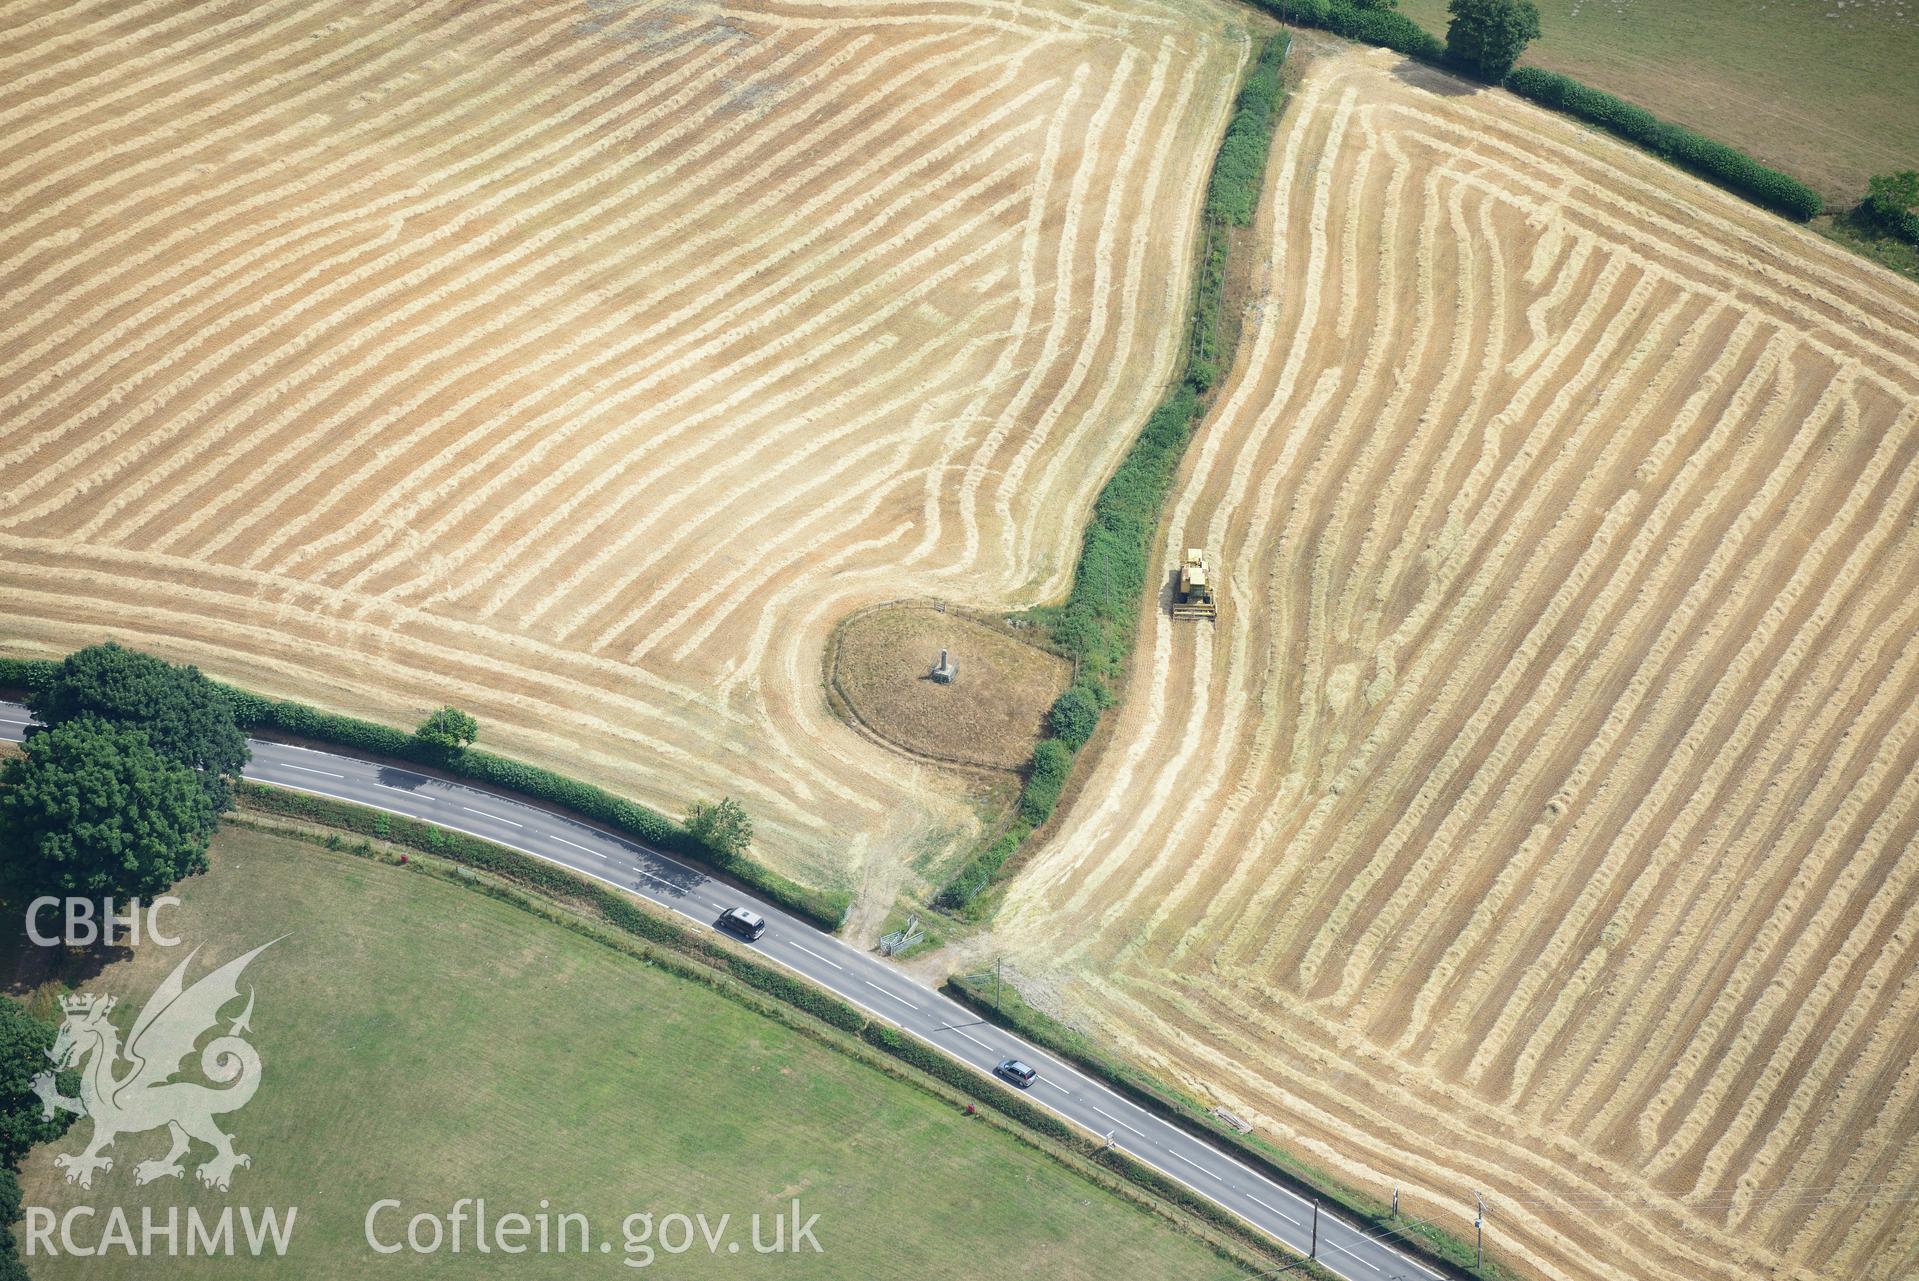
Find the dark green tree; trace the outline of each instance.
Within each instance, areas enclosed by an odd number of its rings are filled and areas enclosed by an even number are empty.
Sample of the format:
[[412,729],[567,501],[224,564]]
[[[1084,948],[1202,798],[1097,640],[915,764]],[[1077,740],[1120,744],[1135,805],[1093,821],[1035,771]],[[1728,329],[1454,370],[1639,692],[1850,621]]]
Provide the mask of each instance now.
[[1874,176],[1869,181],[1868,194],[1861,203],[1859,211],[1876,229],[1919,245],[1919,171],[1908,170],[1892,174]]
[[[53,1140],[63,1133],[73,1116],[57,1110],[51,1119],[44,1118],[41,1098],[32,1089],[34,1078],[55,1068],[46,1053],[55,1041],[55,1029],[33,1016],[20,1002],[0,995],[0,1166],[13,1167],[34,1145]],[[71,1097],[78,1092],[77,1074],[63,1073],[59,1082],[61,1093]],[[0,1225],[11,1221],[11,1216],[0,1212]]]
[[90,717],[65,721],[27,740],[23,755],[8,761],[0,775],[0,890],[17,904],[43,894],[101,899],[149,898],[164,892],[181,878],[207,869],[206,850],[218,818],[196,772],[154,750],[144,731]]
[[1451,16],[1447,37],[1448,58],[1464,72],[1495,85],[1506,77],[1528,44],[1541,36],[1540,14],[1532,0],[1449,0],[1448,11]]
[[19,1254],[19,1244],[11,1226],[21,1215],[21,1196],[16,1175],[11,1169],[0,1168],[0,1281],[32,1281]]
[[1092,692],[1081,686],[1073,686],[1062,693],[1049,710],[1047,721],[1047,727],[1052,736],[1075,748],[1084,744],[1091,736],[1097,724],[1100,711],[1099,704]]
[[689,833],[711,850],[730,857],[742,856],[750,845],[753,835],[752,821],[738,801],[725,796],[718,803],[695,802],[688,810],[685,825]]
[[75,651],[62,662],[49,683],[29,696],[29,706],[39,720],[52,727],[88,716],[144,731],[156,752],[199,773],[199,782],[216,814],[231,806],[231,779],[238,777],[250,756],[245,736],[236,725],[230,705],[218,688],[194,667],[169,664],[161,659],[109,642]]
[[474,717],[454,707],[444,706],[429,715],[415,732],[416,738],[442,751],[450,753],[462,751],[477,739],[479,727]]

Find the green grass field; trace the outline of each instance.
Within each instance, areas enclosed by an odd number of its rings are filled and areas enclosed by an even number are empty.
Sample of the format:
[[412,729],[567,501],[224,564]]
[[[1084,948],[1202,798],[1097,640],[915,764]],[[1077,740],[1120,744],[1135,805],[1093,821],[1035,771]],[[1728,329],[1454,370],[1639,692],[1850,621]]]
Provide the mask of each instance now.
[[[1742,149],[1812,184],[1833,205],[1854,203],[1872,174],[1919,166],[1919,0],[1537,0],[1545,33],[1522,61],[1563,72]],[[1401,0],[1401,9],[1430,30],[1444,35],[1447,0]]]
[[[213,872],[183,885],[178,948],[149,947],[82,985],[139,1004],[194,943],[205,945],[189,977],[268,939],[290,935],[255,961],[242,982],[258,991],[251,1038],[265,1064],[258,1096],[225,1122],[252,1161],[225,1196],[176,1179],[136,1188],[132,1165],[165,1150],[160,1131],[121,1139],[115,1167],[86,1192],[61,1182],[52,1154],[78,1148],[91,1123],[31,1155],[23,1174],[27,1205],[125,1207],[137,1226],[140,1207],[299,1206],[292,1246],[284,1262],[34,1258],[35,1278],[403,1275],[716,1278],[1217,1278],[1244,1275],[1192,1238],[985,1123],[691,981],[669,975],[512,906],[429,876],[238,828],[217,838]],[[593,1254],[473,1254],[376,1256],[363,1241],[366,1209],[384,1197],[404,1204],[378,1221],[383,1240],[399,1239],[412,1213],[446,1214],[459,1197],[485,1197],[489,1214],[580,1211],[593,1226]],[[626,1266],[620,1221],[633,1212],[732,1215],[727,1245],[656,1259],[647,1271]],[[750,1215],[784,1211],[797,1196],[824,1252],[761,1256],[751,1250]]]

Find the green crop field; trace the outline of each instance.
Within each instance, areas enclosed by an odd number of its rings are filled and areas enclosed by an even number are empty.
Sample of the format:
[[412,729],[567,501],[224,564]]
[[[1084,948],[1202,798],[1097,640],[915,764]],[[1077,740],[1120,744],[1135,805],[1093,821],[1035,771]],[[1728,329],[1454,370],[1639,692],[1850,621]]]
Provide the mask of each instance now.
[[[1870,174],[1919,166],[1919,0],[1542,0],[1537,0],[1545,33],[1522,61],[1569,74],[1746,151],[1811,183],[1833,205],[1858,199]],[[1446,30],[1446,0],[1400,0],[1403,11],[1437,34]]]
[[[284,933],[244,974],[258,997],[249,1038],[265,1064],[257,1096],[223,1123],[253,1160],[224,1196],[181,1178],[136,1187],[132,1167],[165,1151],[163,1131],[120,1138],[113,1169],[86,1191],[62,1182],[52,1155],[79,1147],[91,1122],[31,1154],[22,1177],[27,1205],[124,1207],[138,1235],[140,1207],[299,1207],[289,1252],[269,1273],[277,1278],[401,1275],[727,1278],[1225,1277],[1243,1275],[1194,1239],[979,1120],[695,983],[663,972],[502,902],[425,875],[237,828],[217,838],[213,872],[181,886],[177,948],[146,947],[82,984],[138,1005],[195,944],[205,944],[188,977]],[[363,1235],[368,1207],[385,1198],[402,1202],[374,1225],[383,1245],[399,1242],[415,1212],[441,1218],[462,1197],[485,1197],[488,1215],[581,1212],[592,1228],[591,1253],[509,1255],[460,1253],[374,1255]],[[103,1259],[30,1259],[35,1278],[265,1276],[252,1258],[129,1260],[119,1251]],[[625,1251],[622,1219],[649,1213],[731,1218],[716,1255],[695,1231],[693,1250],[677,1257]],[[763,1244],[797,1196],[822,1252],[755,1254],[750,1216],[761,1213]],[[81,1230],[83,1244],[101,1238],[97,1221]]]

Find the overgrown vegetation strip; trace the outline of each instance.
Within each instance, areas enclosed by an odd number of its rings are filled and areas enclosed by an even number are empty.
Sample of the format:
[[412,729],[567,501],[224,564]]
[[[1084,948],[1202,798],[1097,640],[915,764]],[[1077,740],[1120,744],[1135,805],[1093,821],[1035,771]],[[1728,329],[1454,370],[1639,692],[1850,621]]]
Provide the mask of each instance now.
[[949,977],[942,992],[997,1024],[1065,1059],[1115,1090],[1198,1137],[1224,1149],[1264,1175],[1310,1199],[1315,1197],[1337,1207],[1377,1236],[1391,1240],[1454,1277],[1488,1281],[1510,1281],[1514,1274],[1491,1262],[1475,1269],[1473,1246],[1433,1225],[1393,1216],[1390,1206],[1295,1158],[1276,1146],[1242,1134],[1221,1121],[1205,1106],[1147,1072],[1115,1056],[1085,1036],[1029,1005],[1011,985],[996,985],[989,976]]
[[[954,1060],[915,1037],[790,974],[689,929],[600,884],[516,850],[429,823],[346,802],[243,781],[235,790],[243,810],[347,832],[368,839],[356,853],[371,854],[371,839],[407,848],[528,889],[542,898],[584,912],[665,952],[643,949],[640,958],[727,993],[712,981],[716,973],[832,1028],[850,1034],[890,1058],[998,1112],[1014,1125],[1052,1142],[1071,1156],[1094,1163],[1154,1198],[1198,1218],[1264,1260],[1282,1260],[1290,1276],[1332,1277],[1221,1207],[1136,1160],[1087,1137],[1050,1112]],[[511,892],[481,882],[475,888],[530,907]],[[335,834],[321,840],[330,849],[349,849]]]
[[1202,397],[1232,357],[1217,348],[1229,248],[1228,227],[1249,225],[1256,207],[1274,130],[1285,96],[1280,73],[1291,40],[1283,29],[1266,40],[1243,86],[1210,175],[1203,217],[1202,247],[1187,345],[1188,358],[1179,383],[1147,419],[1141,433],[1099,495],[1083,538],[1071,588],[1064,604],[1032,612],[1053,646],[1076,660],[1076,681],[1049,710],[1046,736],[1034,747],[1012,826],[967,862],[936,898],[939,907],[967,910],[1004,871],[1024,840],[1053,814],[1079,750],[1091,738],[1103,709],[1111,705],[1134,645],[1141,594],[1148,586],[1160,512],[1204,404]]
[[[1078,661],[1079,677],[1048,714],[1048,735],[1033,752],[1014,825],[967,861],[935,899],[943,909],[966,911],[1001,877],[1027,836],[1051,816],[1079,748],[1089,739],[1103,710],[1115,702],[1117,681],[1131,653],[1139,593],[1147,588],[1152,531],[1207,391],[1231,362],[1232,352],[1220,350],[1220,315],[1230,253],[1229,227],[1250,224],[1284,95],[1279,73],[1291,40],[1283,29],[1266,42],[1243,87],[1210,176],[1183,377],[1178,387],[1149,417],[1140,437],[1100,495],[1085,534],[1070,594],[1062,606],[1032,612],[1054,645]],[[1520,97],[1603,129],[1762,207],[1803,222],[1819,214],[1824,204],[1811,187],[1730,147],[1558,73],[1523,66],[1509,73],[1502,85]],[[1441,67],[1448,64],[1446,43],[1401,13],[1333,0],[1250,0],[1255,6],[1288,22],[1316,27]]]
[[[699,841],[685,827],[646,807],[586,783],[537,767],[472,748],[450,752],[401,729],[324,711],[302,703],[271,699],[216,682],[243,730],[317,740],[372,755],[419,764],[566,809],[666,851],[684,855],[739,881],[770,901],[828,931],[837,930],[850,904],[849,892],[810,889],[746,857],[727,853]],[[0,689],[33,690],[50,678],[58,664],[50,660],[0,658]]]

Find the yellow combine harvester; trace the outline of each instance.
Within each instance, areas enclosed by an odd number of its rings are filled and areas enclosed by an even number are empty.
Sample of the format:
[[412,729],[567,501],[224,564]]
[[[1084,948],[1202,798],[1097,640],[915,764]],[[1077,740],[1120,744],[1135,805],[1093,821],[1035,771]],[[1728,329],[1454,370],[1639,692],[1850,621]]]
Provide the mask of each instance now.
[[1171,615],[1176,618],[1216,618],[1217,611],[1212,576],[1203,550],[1188,548],[1180,564]]

